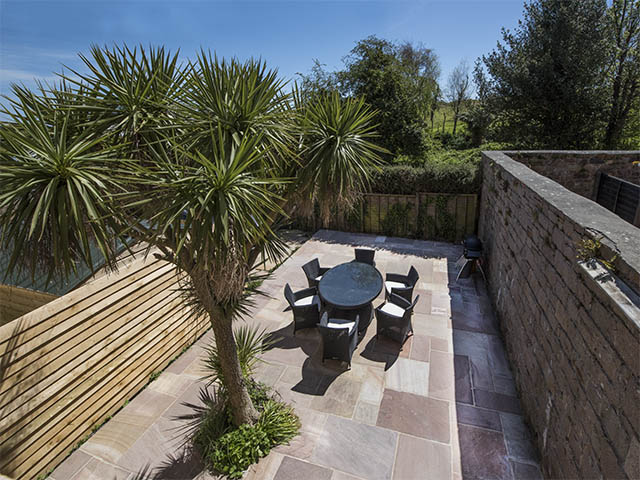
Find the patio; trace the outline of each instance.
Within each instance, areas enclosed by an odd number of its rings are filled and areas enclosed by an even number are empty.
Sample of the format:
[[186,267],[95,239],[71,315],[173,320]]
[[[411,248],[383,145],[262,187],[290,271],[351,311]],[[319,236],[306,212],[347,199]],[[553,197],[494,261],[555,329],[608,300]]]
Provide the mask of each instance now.
[[[277,345],[263,356],[267,362],[259,368],[258,379],[273,386],[285,400],[293,404],[302,422],[301,434],[289,445],[279,447],[245,474],[246,479],[336,479],[495,478],[541,478],[535,451],[521,414],[520,405],[491,306],[481,279],[475,277],[455,282],[454,262],[461,255],[461,247],[450,244],[338,232],[324,230],[302,245],[262,287],[272,298],[259,298],[252,320],[277,335]],[[282,292],[286,282],[296,291],[307,286],[301,266],[316,256],[322,266],[333,266],[353,259],[353,246],[368,246],[376,249],[376,267],[382,272],[405,273],[413,264],[421,276],[413,295],[421,295],[413,319],[414,333],[400,350],[397,343],[383,339],[375,340],[375,323],[371,324],[353,356],[351,371],[331,360],[321,364],[319,333],[313,329],[301,330],[293,337],[292,316]],[[212,339],[209,332],[169,367],[163,373],[66,460],[50,475],[53,480],[158,478],[211,479],[183,447],[184,433],[177,429],[175,418],[191,411],[190,405],[199,403],[202,347]],[[373,304],[382,303],[383,293]]]

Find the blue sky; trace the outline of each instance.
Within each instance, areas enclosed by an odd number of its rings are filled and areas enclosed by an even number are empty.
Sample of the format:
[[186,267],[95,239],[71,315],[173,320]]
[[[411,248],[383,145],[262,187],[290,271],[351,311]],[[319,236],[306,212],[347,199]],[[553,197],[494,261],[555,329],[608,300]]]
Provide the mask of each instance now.
[[461,59],[466,59],[471,64],[479,56],[492,50],[501,36],[500,27],[514,28],[522,14],[522,0],[480,0],[416,1],[389,0],[327,1],[323,0],[263,1],[103,0],[48,1],[18,0],[0,0],[0,93],[7,94],[10,82],[23,82],[31,87],[33,77],[47,80],[54,78],[51,72],[60,72],[63,64],[73,68],[82,67],[77,52],[86,52],[92,43],[163,44],[173,50],[180,48],[184,57],[191,57],[201,47],[217,52],[219,56],[262,57],[270,67],[277,67],[284,78],[295,78],[297,72],[308,73],[315,57],[330,69],[342,67],[341,60],[359,40],[373,34],[394,41],[412,41],[433,49],[439,57],[442,69],[441,82]]

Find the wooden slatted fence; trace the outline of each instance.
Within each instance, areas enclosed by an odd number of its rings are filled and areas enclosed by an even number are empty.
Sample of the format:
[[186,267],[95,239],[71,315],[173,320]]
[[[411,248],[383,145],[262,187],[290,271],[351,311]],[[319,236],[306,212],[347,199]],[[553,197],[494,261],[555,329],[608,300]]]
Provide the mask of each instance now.
[[0,284],[0,326],[23,315],[59,297],[45,292],[40,292],[24,288]]
[[179,279],[174,266],[150,256],[147,260],[137,259],[125,266],[117,273],[101,277],[0,327],[0,472],[15,478],[33,478],[53,467],[66,456],[74,445],[91,431],[92,427],[114,413],[147,383],[151,374],[161,369],[185,347],[194,341],[210,327],[207,318],[193,316],[184,306]]
[[[455,194],[419,193],[415,195],[379,194],[365,194],[360,202],[352,212],[335,212],[326,228],[352,232],[384,234],[389,236],[406,237],[430,240],[459,241],[467,235],[475,233],[477,220],[477,194]],[[296,219],[296,224],[307,230],[315,230],[323,226],[318,216],[311,219]]]

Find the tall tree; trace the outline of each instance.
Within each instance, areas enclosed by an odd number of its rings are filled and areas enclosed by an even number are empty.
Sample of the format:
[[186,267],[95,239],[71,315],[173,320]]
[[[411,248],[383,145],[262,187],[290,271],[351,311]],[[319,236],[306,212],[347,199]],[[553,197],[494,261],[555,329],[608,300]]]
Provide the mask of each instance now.
[[405,43],[400,45],[372,36],[358,42],[349,55],[344,59],[345,70],[337,72],[341,93],[346,96],[362,96],[368,104],[380,112],[378,129],[381,145],[395,154],[420,155],[426,149],[427,135],[426,128],[429,114],[434,104],[433,98],[438,95],[437,77],[439,73],[438,61],[434,52],[422,46]]
[[491,103],[490,90],[486,76],[483,70],[481,59],[477,59],[474,65],[473,75],[475,91],[477,98],[471,101],[469,108],[461,114],[460,119],[467,125],[467,130],[471,136],[471,142],[474,147],[480,146],[486,137],[494,115],[491,108]]
[[445,92],[447,99],[453,107],[454,117],[453,133],[455,136],[458,121],[463,105],[470,98],[471,90],[470,72],[468,64],[464,60],[459,63],[449,75]]
[[605,18],[607,9],[606,0],[534,0],[525,5],[524,16],[515,31],[503,30],[503,40],[494,51],[482,58],[488,74],[491,94],[495,101],[495,112],[498,116],[495,126],[501,139],[516,145],[531,147],[560,148],[594,148],[603,127],[607,101],[606,73],[610,49]]
[[609,148],[616,148],[620,142],[626,124],[635,102],[640,96],[640,0],[614,0],[609,10],[609,15],[611,38],[611,44],[613,48],[611,70],[611,93],[608,120],[604,140],[604,147]]
[[0,246],[13,252],[10,269],[39,266],[64,277],[81,262],[90,263],[91,242],[98,245],[108,264],[116,265],[115,239],[133,238],[155,247],[185,274],[190,302],[211,321],[220,360],[222,378],[235,424],[253,423],[257,416],[243,379],[232,329],[233,320],[247,313],[253,292],[252,271],[260,255],[276,260],[283,254],[283,244],[276,233],[279,220],[299,202],[310,202],[313,195],[347,203],[378,159],[378,148],[371,143],[374,113],[359,100],[318,97],[314,113],[298,112],[282,80],[261,62],[220,61],[202,51],[195,62],[184,67],[162,49],[132,50],[125,47],[110,49],[93,48],[91,58],[83,58],[89,73],[68,79],[76,88],[44,89],[37,93],[16,87],[13,103],[2,112],[10,119],[0,129]]

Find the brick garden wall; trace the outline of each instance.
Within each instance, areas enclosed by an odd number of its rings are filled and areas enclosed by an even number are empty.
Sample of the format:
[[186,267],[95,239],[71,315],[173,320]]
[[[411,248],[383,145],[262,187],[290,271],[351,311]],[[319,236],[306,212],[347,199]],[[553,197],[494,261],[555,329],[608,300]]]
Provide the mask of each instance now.
[[[535,435],[545,477],[559,478],[640,478],[640,311],[637,293],[640,289],[640,231],[597,204],[577,195],[526,167],[526,155],[519,154],[520,164],[502,152],[484,152],[483,157],[483,183],[480,209],[479,234],[484,243],[490,295],[499,319],[525,413]],[[613,250],[618,250],[617,275],[612,277],[603,269],[588,269],[576,259],[576,243],[597,230],[606,233],[602,255],[608,257]]]
[[594,189],[598,173],[604,173],[624,179],[640,185],[640,165],[634,165],[633,162],[640,161],[640,152],[636,151],[624,152],[604,151],[521,151],[519,152],[503,152],[513,159],[519,161],[538,173],[559,183],[571,191],[587,198],[593,198]]

